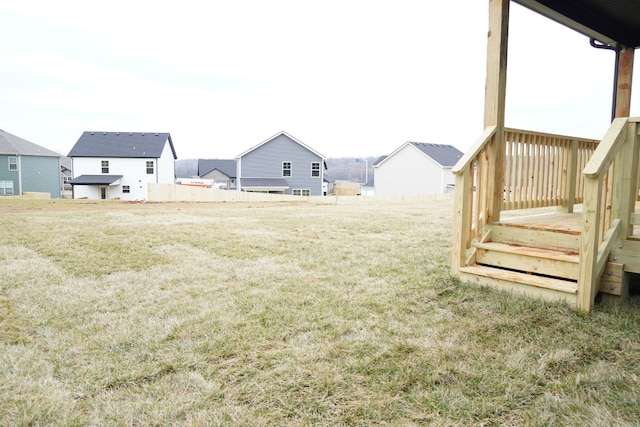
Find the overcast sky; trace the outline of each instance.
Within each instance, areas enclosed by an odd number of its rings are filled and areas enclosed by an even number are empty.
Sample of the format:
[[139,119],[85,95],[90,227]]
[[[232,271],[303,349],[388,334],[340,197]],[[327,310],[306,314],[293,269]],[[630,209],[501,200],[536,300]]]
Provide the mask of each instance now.
[[[464,152],[482,132],[488,0],[470,0],[431,2],[422,0],[343,0],[107,1],[0,1],[0,129],[66,155],[83,131],[170,132],[179,158],[232,158],[283,130],[328,157],[387,155],[406,141],[452,144]],[[510,31],[506,126],[601,139],[610,122],[615,53],[590,47],[588,38],[512,3]],[[632,100],[632,115],[640,115],[638,96]],[[636,86],[640,85],[639,65],[635,71]]]

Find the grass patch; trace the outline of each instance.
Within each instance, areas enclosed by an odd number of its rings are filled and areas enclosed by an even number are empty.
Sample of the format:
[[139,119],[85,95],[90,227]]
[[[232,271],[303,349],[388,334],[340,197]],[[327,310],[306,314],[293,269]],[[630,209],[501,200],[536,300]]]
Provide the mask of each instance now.
[[374,202],[315,206],[304,204],[143,204],[64,201],[31,201],[28,205],[13,200],[0,202],[0,223],[7,237],[0,249],[3,274],[0,278],[0,425],[578,425],[637,425],[640,421],[640,302],[635,298],[626,306],[600,305],[587,317],[562,304],[536,301],[459,283],[448,274],[452,204],[448,202]]

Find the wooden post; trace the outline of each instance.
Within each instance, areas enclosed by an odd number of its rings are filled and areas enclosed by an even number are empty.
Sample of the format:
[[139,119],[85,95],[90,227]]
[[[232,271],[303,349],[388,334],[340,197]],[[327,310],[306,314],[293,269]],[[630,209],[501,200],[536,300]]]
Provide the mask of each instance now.
[[634,55],[634,49],[632,48],[619,51],[617,69],[617,87],[615,88],[616,94],[615,96],[616,102],[614,113],[616,118],[621,117],[629,117],[630,113],[632,86]]
[[571,142],[569,146],[566,173],[566,180],[565,199],[564,204],[558,207],[558,211],[565,213],[573,213],[575,201],[575,198],[578,173],[579,173],[577,164],[578,162],[578,141],[574,139]]
[[586,312],[590,312],[593,306],[599,278],[596,271],[596,265],[598,249],[598,237],[600,226],[600,217],[598,209],[601,204],[602,194],[602,186],[599,179],[585,176],[584,205],[582,219],[582,225],[580,255],[579,271],[579,275],[577,287],[576,308],[581,311]]
[[485,223],[490,224],[500,220],[500,211],[504,193],[504,168],[505,146],[504,126],[505,114],[507,58],[509,11],[510,0],[489,0],[489,26],[487,46],[487,69],[485,93],[484,127],[496,126],[496,135],[487,148],[487,162],[490,167],[488,185],[486,189],[485,211],[486,215]]
[[456,175],[455,180],[454,220],[453,235],[453,242],[451,268],[451,275],[458,276],[461,267],[465,265],[466,259],[466,242],[470,239],[468,225],[470,222],[472,208],[469,193],[473,184],[471,179],[472,173],[471,168],[466,167],[461,174]]
[[613,186],[613,200],[611,206],[611,211],[612,218],[620,218],[620,236],[624,239],[633,234],[631,224],[631,215],[635,209],[635,204],[637,196],[637,185],[638,165],[636,159],[638,154],[637,137],[637,123],[627,123],[626,136],[626,140],[623,147],[616,158],[616,165],[614,169]]

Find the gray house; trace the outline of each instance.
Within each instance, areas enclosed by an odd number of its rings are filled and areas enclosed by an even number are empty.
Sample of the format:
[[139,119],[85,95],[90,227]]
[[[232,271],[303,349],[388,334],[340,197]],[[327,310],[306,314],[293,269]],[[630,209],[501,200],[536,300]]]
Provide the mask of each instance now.
[[0,195],[20,195],[26,192],[36,192],[49,193],[51,198],[60,198],[62,181],[61,175],[60,154],[47,149],[21,138],[4,131],[0,129]]
[[374,163],[375,195],[406,195],[429,194],[443,194],[453,192],[454,177],[450,170],[462,156],[463,152],[450,145],[442,144],[433,144],[408,141],[387,156],[379,159]]
[[326,157],[285,132],[282,131],[241,154],[236,158],[237,164],[237,190],[244,191],[286,194],[309,196],[323,196],[323,180],[326,167],[325,161]]
[[236,160],[232,159],[198,159],[197,168],[197,174],[199,178],[212,180],[215,181],[216,185],[223,184],[225,185],[227,189],[236,189],[236,175],[237,171],[236,166]]

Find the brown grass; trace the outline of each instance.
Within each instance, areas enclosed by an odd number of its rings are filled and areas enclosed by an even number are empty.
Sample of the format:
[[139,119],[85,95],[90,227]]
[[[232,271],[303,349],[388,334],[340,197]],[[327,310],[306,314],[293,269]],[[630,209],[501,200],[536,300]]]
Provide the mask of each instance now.
[[5,234],[0,250],[3,273],[0,279],[0,425],[616,425],[640,424],[640,305],[635,297],[627,306],[599,305],[591,316],[583,316],[560,304],[535,301],[460,284],[448,275],[452,207],[450,201],[337,203],[332,205],[292,204],[168,204],[74,201],[0,201],[0,225]]

